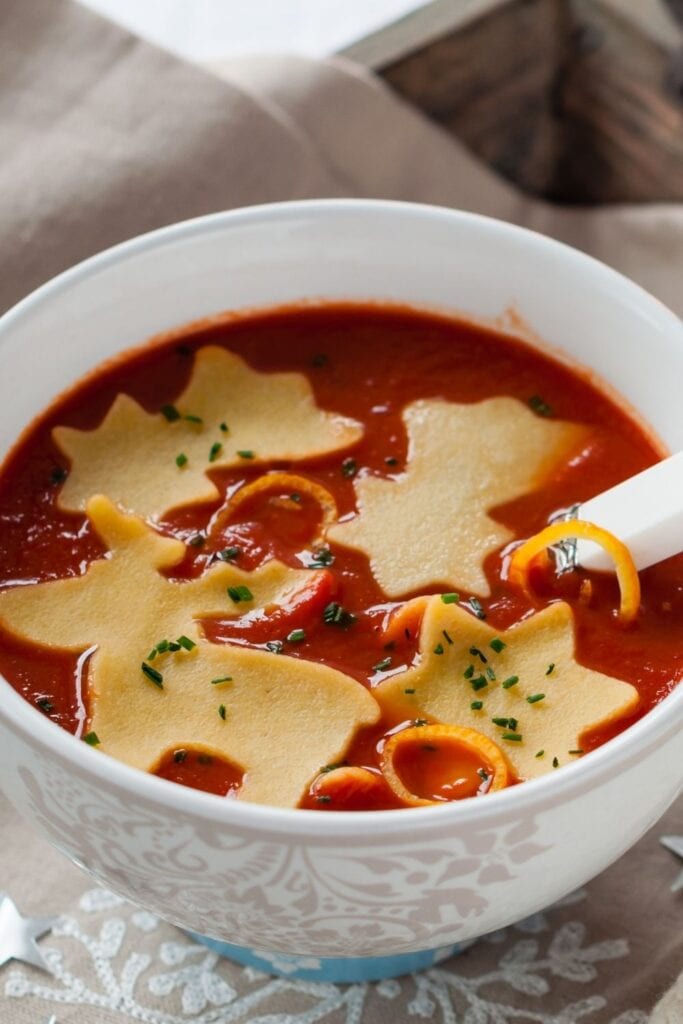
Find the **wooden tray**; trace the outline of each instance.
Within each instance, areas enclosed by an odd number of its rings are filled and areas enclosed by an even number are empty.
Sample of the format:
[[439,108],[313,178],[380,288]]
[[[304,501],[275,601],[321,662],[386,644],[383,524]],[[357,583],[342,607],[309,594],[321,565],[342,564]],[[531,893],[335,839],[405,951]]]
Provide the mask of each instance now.
[[395,90],[453,133],[491,166],[526,191],[557,202],[582,203],[683,199],[683,36],[671,14],[681,0],[619,0],[437,0],[408,17],[353,45],[344,53],[378,72]]

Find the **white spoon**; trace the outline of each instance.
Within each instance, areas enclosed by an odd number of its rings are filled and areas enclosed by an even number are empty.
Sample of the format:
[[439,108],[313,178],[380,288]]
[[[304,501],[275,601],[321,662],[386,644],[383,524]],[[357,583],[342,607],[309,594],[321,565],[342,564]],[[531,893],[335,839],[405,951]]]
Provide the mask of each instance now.
[[[607,530],[628,546],[637,569],[641,570],[683,551],[683,451],[660,462],[573,509],[570,517],[595,524]],[[592,570],[614,570],[613,562],[600,546],[585,539],[561,543],[560,572],[579,565]]]

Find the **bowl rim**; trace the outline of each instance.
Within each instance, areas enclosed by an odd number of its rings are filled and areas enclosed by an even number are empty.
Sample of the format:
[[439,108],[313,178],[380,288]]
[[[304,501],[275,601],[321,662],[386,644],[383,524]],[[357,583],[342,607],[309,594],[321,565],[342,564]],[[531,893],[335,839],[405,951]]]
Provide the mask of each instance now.
[[[683,721],[683,685],[678,687],[640,720],[585,757],[519,786],[488,795],[486,800],[469,800],[442,805],[375,812],[320,813],[314,810],[275,807],[228,799],[174,783],[131,767],[86,744],[43,715],[26,700],[0,674],[0,716],[31,745],[38,744],[96,781],[161,806],[166,810],[213,821],[216,827],[237,827],[243,830],[316,837],[320,842],[343,835],[356,840],[414,832],[416,824],[439,831],[472,826],[485,827],[547,805],[570,800],[605,777],[611,777],[676,732]],[[129,257],[191,238],[260,221],[286,221],[293,218],[328,219],[356,214],[448,222],[455,229],[466,226],[493,237],[504,235],[590,272],[598,282],[625,290],[622,301],[629,299],[659,327],[683,339],[683,323],[671,310],[635,282],[591,256],[533,230],[479,214],[433,205],[388,200],[342,199],[284,201],[220,211],[168,225],[123,241],[78,263],[39,286],[0,317],[0,347],[4,333],[59,294]]]

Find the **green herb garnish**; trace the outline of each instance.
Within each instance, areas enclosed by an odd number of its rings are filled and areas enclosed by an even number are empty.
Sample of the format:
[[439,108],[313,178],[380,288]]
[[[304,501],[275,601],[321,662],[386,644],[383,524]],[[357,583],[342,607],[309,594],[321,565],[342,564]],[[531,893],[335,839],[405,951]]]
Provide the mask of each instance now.
[[195,424],[199,424],[199,425],[203,424],[203,419],[195,414],[185,414],[182,418],[186,421]]
[[427,725],[428,721],[426,719],[418,718],[420,719],[413,720],[413,726],[416,727],[422,727]]
[[470,664],[467,668],[463,673],[464,678],[469,680],[473,677],[474,673],[474,665]]
[[185,635],[182,635],[178,637],[176,642],[184,649],[188,651],[192,650],[197,644]]
[[173,761],[176,763],[182,763],[186,760],[188,755],[186,749],[179,749],[173,752]]
[[227,713],[225,704],[221,704],[218,709],[218,713],[221,719],[225,721],[226,719],[226,715]]
[[268,651],[276,654],[280,654],[283,650],[284,646],[283,642],[279,640],[275,640],[266,642],[265,646]]
[[238,450],[236,454],[241,458],[247,460],[253,459],[255,456],[254,450]]
[[574,750],[569,750],[568,753],[570,755],[583,755],[585,750],[581,749],[576,749]]
[[387,466],[394,466],[398,465],[399,460],[395,457],[391,456],[385,458],[384,461]]
[[392,662],[392,658],[388,656],[373,666],[373,672],[383,672],[387,670],[391,667]]
[[474,657],[478,657],[483,664],[487,663],[488,659],[481,650],[473,646],[469,648],[469,653]]
[[299,628],[293,630],[288,634],[286,638],[287,642],[292,643],[297,643],[301,642],[306,639],[306,634],[304,629]]
[[330,566],[334,563],[334,556],[328,548],[323,547],[313,553],[313,558],[308,565],[309,568],[322,568]]
[[440,595],[441,601],[445,604],[449,604],[458,603],[460,600],[460,595],[454,592],[446,593]]
[[404,690],[404,694],[409,695],[415,694],[416,690],[415,688],[408,688]]
[[444,651],[444,648],[442,644],[438,643],[432,652],[436,655],[443,655]]
[[300,494],[296,492],[294,492],[289,495],[289,498],[292,502],[297,503],[301,503],[302,498]]
[[326,606],[323,612],[323,620],[326,624],[336,626],[342,628],[347,628],[356,622],[356,616],[344,609],[342,605],[336,602],[332,602]]
[[503,649],[505,649],[506,645],[500,638],[495,637],[490,641],[489,646],[497,653],[501,653]]
[[496,674],[494,670],[491,666],[487,666],[486,671],[486,675],[490,681],[496,681]]
[[330,803],[332,799],[329,795],[324,794],[322,795],[318,795],[316,798],[319,803]]
[[224,433],[228,433],[229,431],[228,425],[224,422],[220,422],[219,429]]
[[53,485],[58,485],[64,482],[68,476],[68,472],[65,468],[57,466],[52,471],[50,475],[50,483]]
[[504,689],[508,689],[516,685],[519,681],[519,677],[514,675],[504,680],[501,685]]
[[355,476],[357,472],[357,465],[356,460],[350,457],[345,459],[344,459],[341,465],[341,471],[343,476],[347,478],[351,478]]
[[211,685],[220,685],[224,683],[230,682],[234,681],[232,676],[225,676],[223,677],[219,677],[211,680]]
[[163,688],[163,675],[145,661],[141,662],[141,669],[144,675],[159,688]]
[[200,532],[196,534],[189,538],[187,542],[189,546],[194,547],[200,547],[204,545],[206,539],[205,535]]
[[474,711],[482,710],[484,706],[484,702],[480,700],[476,700],[471,702],[470,706],[471,710],[476,710]]
[[243,585],[239,585],[237,586],[232,586],[227,588],[227,592],[229,596],[235,603],[239,603],[243,601],[253,601],[253,594],[247,586]]
[[477,618],[481,620],[485,620],[487,616],[481,603],[476,597],[471,597],[468,601],[469,606]]
[[535,754],[535,758],[540,758],[545,755],[545,750],[541,749]]
[[96,732],[91,731],[83,735],[82,740],[89,745],[96,746],[100,744],[99,738]]
[[492,723],[500,727],[505,728],[510,728],[510,722],[509,718],[503,717],[495,717],[491,719]]
[[549,676],[553,671],[555,667],[555,663],[550,663],[547,668],[545,674],[547,676]]
[[523,738],[521,734],[514,732],[507,732],[502,734],[501,739],[512,742],[521,742]]
[[526,699],[529,704],[537,703],[545,699],[546,694],[542,693],[532,695],[528,696]]
[[188,459],[187,455],[183,453],[179,453],[175,459],[176,464],[178,468],[182,468],[188,463]]
[[449,645],[453,645],[453,641],[448,632],[444,629],[443,631],[442,629],[442,634],[446,640]]
[[214,442],[211,447],[209,452],[208,459],[210,463],[214,462],[218,457],[222,451],[223,447],[222,442]]
[[483,674],[478,676],[472,679],[471,682],[472,689],[476,692],[488,686],[488,681]]
[[555,756],[553,759],[552,763],[552,767],[555,768],[559,767],[559,759]]
[[217,556],[220,560],[228,562],[236,560],[242,552],[240,548],[235,546],[226,548],[217,553]]
[[553,417],[553,408],[538,395],[533,395],[528,400],[528,404],[533,411],[538,415],[544,417]]
[[38,708],[45,713],[48,714],[54,710],[54,706],[50,700],[46,697],[41,697],[36,699],[35,703]]
[[180,419],[181,415],[175,406],[171,404],[166,404],[161,407],[160,411],[168,422],[173,422]]
[[484,768],[480,768],[476,770],[479,776],[483,781],[487,781],[489,779],[489,775]]

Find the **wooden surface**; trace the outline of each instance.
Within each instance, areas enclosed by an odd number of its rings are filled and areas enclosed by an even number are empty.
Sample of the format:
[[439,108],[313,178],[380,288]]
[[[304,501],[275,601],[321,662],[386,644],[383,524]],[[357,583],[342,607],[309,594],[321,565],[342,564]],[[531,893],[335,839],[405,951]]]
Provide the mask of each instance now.
[[393,88],[447,128],[494,168],[529,192],[563,203],[662,200],[683,200],[683,94],[673,72],[678,36],[672,32],[670,43],[659,34],[645,32],[642,22],[621,16],[615,4],[595,0],[514,0],[489,5],[485,12],[375,68]]

